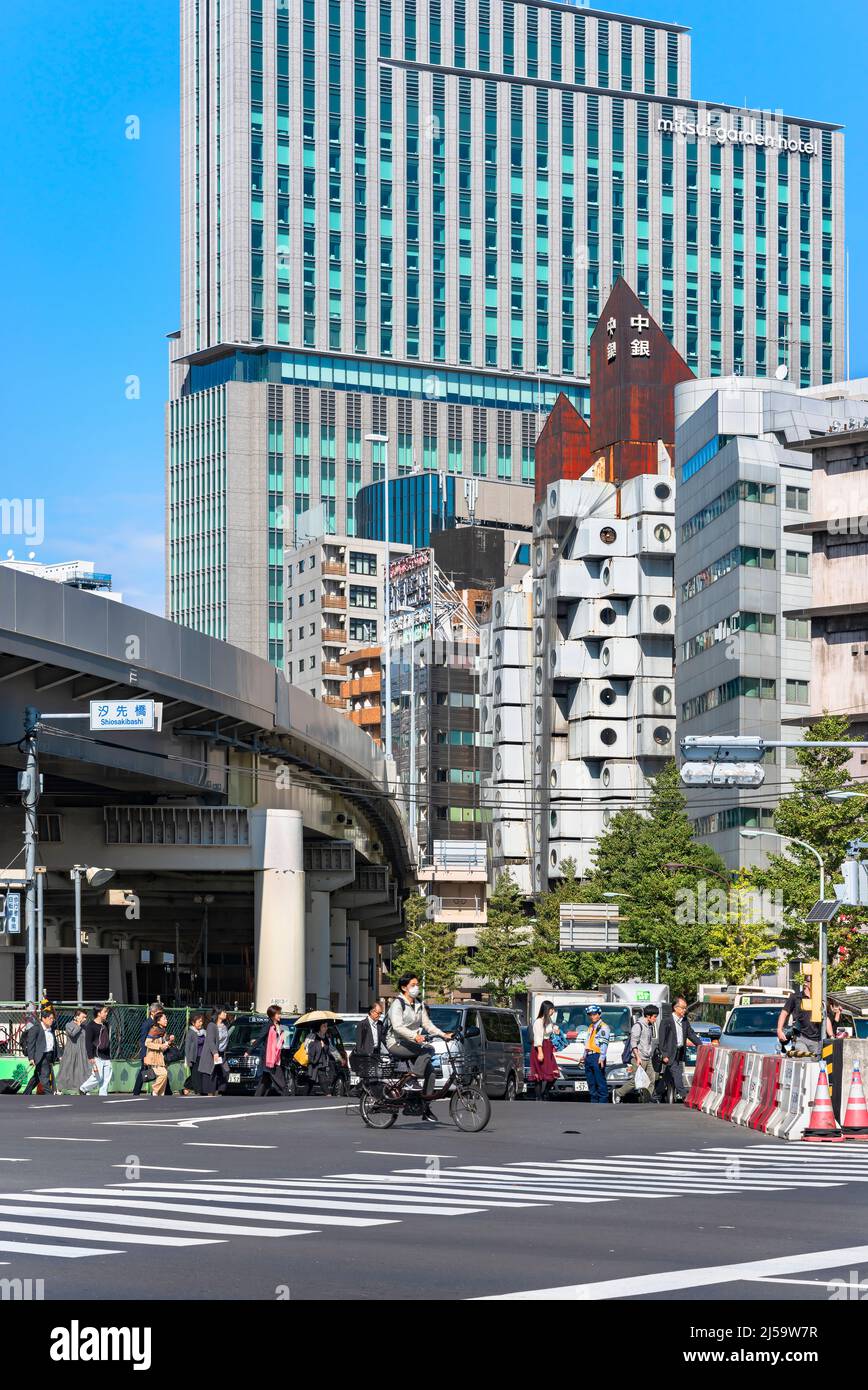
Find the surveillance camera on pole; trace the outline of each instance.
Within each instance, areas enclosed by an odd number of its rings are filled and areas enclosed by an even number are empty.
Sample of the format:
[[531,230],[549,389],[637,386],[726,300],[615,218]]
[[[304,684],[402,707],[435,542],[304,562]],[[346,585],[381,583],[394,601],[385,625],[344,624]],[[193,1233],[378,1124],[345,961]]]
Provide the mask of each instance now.
[[684,761],[680,773],[682,783],[689,787],[705,786],[758,788],[764,783],[765,772],[762,762],[766,749],[765,740],[751,736],[688,736],[681,740],[681,750]]

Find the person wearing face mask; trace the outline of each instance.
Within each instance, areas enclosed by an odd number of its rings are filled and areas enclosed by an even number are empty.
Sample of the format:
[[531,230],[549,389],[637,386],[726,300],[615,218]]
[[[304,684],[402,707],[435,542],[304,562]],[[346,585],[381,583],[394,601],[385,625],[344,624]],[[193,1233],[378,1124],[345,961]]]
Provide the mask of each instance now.
[[431,1064],[434,1051],[425,1038],[437,1037],[449,1040],[453,1034],[443,1032],[434,1025],[421,999],[418,977],[413,974],[403,974],[398,982],[400,992],[389,1008],[386,1041],[387,1051],[393,1058],[409,1060],[422,1096],[422,1119],[432,1123],[437,1123],[427,1103],[434,1087],[434,1081]]

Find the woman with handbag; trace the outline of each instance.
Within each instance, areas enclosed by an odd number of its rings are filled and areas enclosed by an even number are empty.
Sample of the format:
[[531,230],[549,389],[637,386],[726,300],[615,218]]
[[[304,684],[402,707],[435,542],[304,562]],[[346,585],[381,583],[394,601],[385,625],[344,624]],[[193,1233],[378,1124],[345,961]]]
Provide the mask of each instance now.
[[167,1055],[174,1042],[174,1035],[167,1034],[168,1022],[165,1012],[157,1013],[147,1035],[144,1060],[146,1080],[150,1079],[152,1083],[151,1096],[161,1096],[165,1093],[168,1077]]
[[253,1049],[263,1048],[261,1077],[255,1093],[257,1097],[273,1094],[282,1096],[288,1093],[287,1081],[282,1063],[283,1033],[281,1026],[281,1009],[273,1004],[267,1010],[268,1021],[252,1045]]
[[224,1007],[218,1007],[205,1031],[205,1039],[198,1066],[202,1087],[202,1094],[210,1096],[225,1093],[227,1082],[227,1069],[225,1061],[225,1054],[228,1042],[228,1029],[229,1011]]
[[202,1094],[199,1064],[204,1048],[206,1019],[204,1014],[200,1012],[191,1016],[186,1036],[184,1057],[188,1072],[182,1092],[185,1096]]

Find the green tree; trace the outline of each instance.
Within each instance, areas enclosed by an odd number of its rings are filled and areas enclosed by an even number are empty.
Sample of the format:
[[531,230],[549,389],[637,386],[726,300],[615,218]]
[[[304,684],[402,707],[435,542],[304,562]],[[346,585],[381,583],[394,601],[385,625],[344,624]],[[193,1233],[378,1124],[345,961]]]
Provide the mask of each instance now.
[[621,916],[620,939],[637,942],[639,947],[578,958],[582,984],[602,984],[634,977],[653,978],[656,952],[662,981],[693,998],[699,983],[708,978],[710,950],[709,898],[716,893],[725,901],[730,879],[722,860],[710,847],[695,840],[675,763],[669,762],[655,779],[646,812],[619,811],[597,843],[592,872],[582,883],[580,901],[605,902],[609,894],[618,904]]
[[523,896],[511,873],[507,870],[499,875],[494,890],[488,899],[487,924],[478,930],[476,950],[471,962],[472,971],[497,1003],[508,1003],[534,966],[534,954],[529,923],[525,914]]
[[404,905],[404,936],[396,942],[391,961],[390,978],[394,987],[402,974],[414,972],[425,985],[426,1000],[439,1001],[448,1000],[459,986],[459,974],[465,962],[466,951],[456,944],[454,930],[449,923],[430,920],[427,915],[427,899],[420,893],[410,893]]
[[[828,897],[851,840],[868,838],[868,798],[857,797],[841,802],[828,801],[824,793],[859,789],[849,775],[850,750],[805,747],[796,753],[800,774],[792,793],[780,800],[774,816],[775,829],[781,834],[803,840],[821,854],[825,871]],[[818,926],[804,923],[806,913],[819,897],[818,865],[814,854],[792,843],[769,855],[767,867],[750,870],[751,884],[773,898],[781,922],[779,942],[789,960],[813,957],[818,951]],[[856,907],[836,920],[829,930],[829,986],[834,987],[868,982],[868,935],[859,929],[868,926],[868,909]],[[816,741],[845,741],[852,737],[847,717],[825,714],[804,734],[806,745]]]
[[577,879],[575,861],[568,859],[561,862],[563,877],[554,888],[540,896],[536,903],[532,939],[535,966],[540,969],[551,986],[556,989],[583,988],[581,953],[561,952],[559,948],[560,908],[562,904],[586,901],[581,882]]
[[765,918],[763,898],[752,885],[749,873],[743,870],[735,880],[727,895],[726,911],[711,915],[709,927],[709,949],[712,956],[720,959],[722,963],[720,970],[715,972],[715,978],[723,983],[746,984],[754,982],[758,971],[758,964],[775,944],[777,929]]

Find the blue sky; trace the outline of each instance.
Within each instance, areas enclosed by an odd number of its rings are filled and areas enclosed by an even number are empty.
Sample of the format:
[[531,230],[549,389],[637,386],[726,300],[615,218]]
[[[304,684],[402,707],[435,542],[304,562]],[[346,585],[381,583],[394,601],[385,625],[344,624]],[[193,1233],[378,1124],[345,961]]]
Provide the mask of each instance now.
[[[4,209],[0,224],[5,329],[0,404],[4,445],[0,495],[45,497],[46,538],[38,553],[41,559],[89,558],[111,571],[129,603],[163,611],[163,426],[167,381],[166,334],[178,327],[178,7],[174,0],[89,0],[46,8],[35,0],[7,0],[3,7],[4,76],[0,84]],[[847,128],[847,239],[851,262],[852,376],[868,375],[868,102],[865,94],[868,51],[863,3],[732,0],[721,6],[649,2],[624,7],[644,17],[681,22],[693,26],[693,95],[705,100],[784,109],[786,113],[842,122]],[[141,122],[141,139],[127,140],[124,125],[131,114]],[[132,375],[140,381],[140,398],[128,400],[125,385]]]

